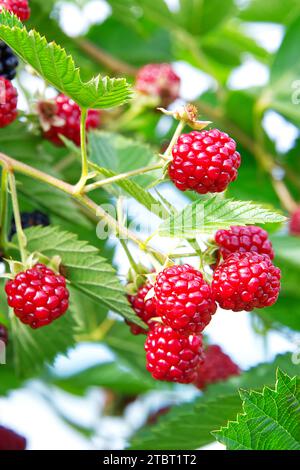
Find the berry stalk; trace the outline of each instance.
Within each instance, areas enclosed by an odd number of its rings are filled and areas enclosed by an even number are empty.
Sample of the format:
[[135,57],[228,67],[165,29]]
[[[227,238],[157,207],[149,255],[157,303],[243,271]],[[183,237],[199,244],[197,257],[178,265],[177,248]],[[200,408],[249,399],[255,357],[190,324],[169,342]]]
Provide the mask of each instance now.
[[22,262],[24,263],[26,262],[27,254],[26,250],[27,240],[23,230],[22,225],[20,213],[18,200],[16,187],[16,183],[14,175],[12,172],[9,172],[8,178],[11,195],[13,210],[16,229],[17,234],[20,253]]
[[2,168],[1,185],[1,194],[0,198],[1,202],[0,209],[0,244],[1,248],[4,248],[7,244],[7,231],[6,233],[7,225],[7,191],[8,177],[8,173],[6,168]]
[[87,121],[88,110],[84,108],[81,109],[80,128],[81,150],[81,162],[82,166],[81,171],[81,175],[80,179],[75,188],[75,193],[81,193],[86,183],[88,176],[88,160],[87,149],[86,126],[86,119]]

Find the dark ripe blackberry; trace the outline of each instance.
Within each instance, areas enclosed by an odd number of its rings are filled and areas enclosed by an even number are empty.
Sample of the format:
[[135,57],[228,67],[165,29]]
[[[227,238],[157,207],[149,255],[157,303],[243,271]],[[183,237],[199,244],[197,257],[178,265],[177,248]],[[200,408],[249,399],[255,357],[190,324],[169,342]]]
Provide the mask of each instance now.
[[[25,229],[31,227],[40,225],[42,226],[46,226],[50,225],[50,221],[48,215],[36,210],[37,211],[29,212],[23,212],[21,215],[21,221],[23,229]],[[12,218],[10,235],[9,236],[10,241],[16,232],[16,228],[14,218]]]
[[2,76],[9,80],[11,80],[15,78],[16,74],[16,69],[19,63],[18,59],[11,49],[5,42],[1,41],[0,42],[0,76]]

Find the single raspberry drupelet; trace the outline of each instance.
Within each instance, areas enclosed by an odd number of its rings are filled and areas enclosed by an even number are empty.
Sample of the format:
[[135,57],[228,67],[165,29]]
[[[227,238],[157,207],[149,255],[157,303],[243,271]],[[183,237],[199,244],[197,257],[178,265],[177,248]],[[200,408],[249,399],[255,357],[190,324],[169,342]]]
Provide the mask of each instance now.
[[25,21],[29,19],[30,15],[30,9],[29,5],[28,0],[0,0],[0,11],[4,10],[5,9],[18,16],[21,21]]
[[[149,283],[147,283],[141,286],[136,294],[128,296],[128,298],[134,310],[139,317],[151,328],[151,322],[149,322],[152,318],[156,316],[156,303],[155,296],[145,301],[145,297],[152,288],[153,286]],[[130,327],[131,332],[135,335],[142,334],[147,334],[147,330],[146,330],[135,324],[131,322],[126,322]]]
[[16,119],[17,115],[17,99],[18,95],[16,90],[10,81],[3,77],[0,77],[0,128],[5,127],[10,124]]
[[211,286],[204,280],[201,272],[186,264],[169,267],[158,274],[154,288],[157,302],[156,307],[158,316],[161,316],[164,323],[174,329],[186,334],[193,333],[200,333],[210,321],[212,316],[216,310],[216,305],[212,297]]
[[[22,228],[25,229],[30,227],[39,226],[48,226],[50,225],[50,221],[48,215],[36,210],[37,211],[29,212],[25,212],[21,213],[21,220]],[[16,227],[14,218],[13,216],[11,223],[11,228],[9,236],[10,241],[16,232]]]
[[224,381],[230,377],[240,375],[240,370],[238,366],[234,363],[228,355],[223,352],[221,348],[217,345],[210,345],[205,349],[204,356],[204,361],[199,364],[197,371],[197,376],[195,384],[200,390],[205,389],[207,385],[221,381]]
[[16,74],[16,69],[19,63],[18,59],[10,48],[10,47],[6,45],[3,41],[0,41],[0,76],[1,76],[9,80],[11,80],[15,78]]
[[300,236],[300,206],[291,216],[289,227],[290,234],[297,236]]
[[49,324],[64,314],[68,308],[69,304],[69,293],[66,287],[66,281],[63,276],[55,274],[53,271],[42,264],[37,264],[32,268],[18,274],[14,279],[7,282],[5,288],[9,306],[13,308],[17,317],[24,323],[35,329]]
[[174,71],[170,64],[164,63],[159,64],[148,64],[141,68],[137,74],[135,88],[140,92],[147,95],[159,98],[161,106],[167,107],[179,97],[180,82],[180,78]]
[[236,150],[236,142],[226,134],[216,129],[200,131],[193,131],[188,134],[182,134],[173,148],[172,152],[173,158],[169,166],[169,176],[179,190],[183,191],[188,190],[193,190],[200,194],[213,193],[218,193],[224,191],[230,183],[236,179],[241,160],[240,154]]
[[147,369],[155,379],[159,380],[183,383],[191,383],[195,381],[197,375],[196,371],[200,361],[202,361],[202,340],[200,336],[193,335],[185,336],[164,325],[156,324],[154,328],[148,333],[145,344]]
[[20,450],[25,450],[26,448],[26,439],[13,431],[2,426],[0,426],[0,451],[13,450],[13,451]]
[[3,341],[6,345],[8,342],[8,332],[6,327],[2,324],[0,324],[0,341]]
[[[42,124],[46,125],[44,135],[46,138],[58,146],[63,146],[64,144],[60,137],[61,134],[72,141],[78,146],[80,146],[80,125],[81,111],[79,106],[73,100],[62,94],[61,94],[56,97],[55,103],[43,103],[39,105],[39,111],[41,118]],[[86,122],[86,130],[94,129],[98,127],[100,123],[100,112],[97,110],[89,110]]]
[[268,255],[262,255],[251,252],[245,253],[236,253],[232,254],[215,270],[212,285],[212,291],[215,299],[219,304],[221,308],[236,311],[250,311],[256,308],[262,308],[270,306],[274,304],[278,297],[280,289],[280,269],[274,266]]
[[233,226],[228,230],[218,230],[215,236],[215,240],[220,249],[220,253],[225,260],[230,254],[237,252],[254,252],[268,255],[272,260],[274,257],[274,253],[271,242],[268,237],[268,233],[262,228],[254,226]]

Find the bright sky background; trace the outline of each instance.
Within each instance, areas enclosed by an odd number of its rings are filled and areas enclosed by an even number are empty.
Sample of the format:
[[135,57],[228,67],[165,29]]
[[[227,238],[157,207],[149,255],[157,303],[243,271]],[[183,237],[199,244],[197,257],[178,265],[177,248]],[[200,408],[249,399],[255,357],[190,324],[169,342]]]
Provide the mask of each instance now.
[[[84,399],[74,398],[59,392],[52,398],[68,416],[76,420],[81,424],[94,427],[97,431],[98,437],[91,443],[63,424],[44,399],[40,384],[33,382],[24,390],[13,392],[8,398],[0,399],[0,415],[1,423],[11,427],[27,437],[29,442],[29,449],[40,450],[111,448],[119,449],[123,447],[127,437],[135,426],[142,423],[147,409],[154,409],[160,405],[164,399],[156,394],[150,394],[129,408],[125,421],[118,418],[105,418],[99,423],[96,419],[103,402],[103,394],[96,390],[90,392]],[[221,345],[236,361],[244,369],[259,362],[272,359],[277,353],[295,349],[295,345],[275,332],[269,333],[266,339],[254,334],[250,324],[252,315],[241,313],[219,312],[212,321],[207,330],[212,340]],[[61,14],[61,25],[68,34],[77,35],[87,30],[90,24],[103,21],[111,10],[104,0],[93,0],[81,10],[73,4],[64,3]],[[79,370],[83,367],[101,362],[111,357],[109,352],[102,346],[80,345],[65,358],[59,358],[56,362],[56,369],[62,372]],[[265,84],[268,79],[268,68],[247,56],[244,62],[231,76],[229,82],[233,89]],[[211,85],[211,79],[201,72],[182,62],[178,62],[173,65],[182,80],[181,97],[186,100],[192,100]],[[287,150],[298,134],[297,129],[274,112],[268,112],[264,122],[267,131],[276,141],[278,151]],[[283,29],[277,25],[263,24],[248,26],[248,32],[270,51],[276,50],[280,43],[283,35]],[[126,271],[127,261],[121,249],[117,253],[117,258]],[[192,388],[184,387],[186,399],[194,393]],[[177,0],[167,0],[172,8],[176,8]],[[178,386],[178,393],[183,394],[183,387]],[[219,444],[213,444],[212,448],[223,448]]]

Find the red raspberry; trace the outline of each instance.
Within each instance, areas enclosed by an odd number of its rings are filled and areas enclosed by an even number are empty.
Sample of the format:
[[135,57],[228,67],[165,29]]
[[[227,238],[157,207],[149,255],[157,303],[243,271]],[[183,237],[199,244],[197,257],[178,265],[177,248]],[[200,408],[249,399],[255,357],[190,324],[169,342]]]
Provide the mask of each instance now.
[[42,264],[37,264],[31,269],[16,275],[15,279],[7,282],[5,288],[9,306],[13,308],[17,317],[24,323],[35,329],[48,325],[65,313],[69,305],[69,293],[66,287],[66,281],[64,277],[60,275],[56,275],[53,271]]
[[224,353],[220,347],[216,345],[211,345],[206,348],[204,355],[204,359],[203,363],[200,363],[197,370],[197,378],[195,384],[200,390],[204,389],[207,385],[221,381],[223,381],[233,376],[240,375],[240,370],[238,366],[234,363],[228,355]]
[[278,297],[280,289],[280,269],[274,266],[268,255],[262,255],[251,252],[245,253],[236,253],[232,254],[215,270],[212,285],[212,289],[215,299],[219,304],[221,308],[236,311],[250,311],[256,308],[263,308],[273,305],[276,301]]
[[6,9],[17,16],[18,16],[21,21],[25,21],[29,19],[30,15],[30,8],[28,2],[28,0],[0,0],[0,11],[2,11],[2,9]]
[[268,233],[262,228],[254,226],[233,226],[228,230],[220,230],[216,232],[215,239],[220,248],[220,252],[224,260],[231,254],[237,252],[254,252],[268,255],[272,260],[274,257],[274,253],[271,242],[268,238]]
[[[43,116],[46,122],[48,121],[48,128],[44,133],[45,138],[46,138],[58,146],[63,146],[64,144],[60,138],[60,134],[72,141],[78,146],[80,146],[80,125],[81,109],[73,100],[62,94],[59,94],[56,98],[54,106],[47,106],[40,107],[40,112]],[[86,130],[97,128],[100,123],[100,112],[97,110],[89,110],[86,122]]]
[[8,340],[8,332],[6,327],[2,324],[0,324],[0,341],[3,341],[7,346]]
[[169,166],[169,177],[180,191],[193,190],[201,194],[223,192],[231,182],[237,178],[237,171],[241,162],[240,154],[236,150],[236,142],[226,134],[216,129],[200,131],[193,131],[188,134],[182,134],[178,140],[172,151],[173,159]]
[[300,206],[291,216],[289,227],[290,234],[297,236],[299,236],[300,234]]
[[161,316],[164,323],[175,330],[179,330],[182,333],[200,333],[210,321],[212,316],[216,310],[216,305],[212,297],[211,287],[204,281],[202,273],[187,264],[182,266],[178,265],[166,268],[158,274],[154,288],[157,302],[157,310],[158,316]]
[[0,451],[7,450],[25,450],[26,446],[26,439],[13,431],[2,426],[0,426]]
[[11,82],[3,77],[0,77],[0,128],[5,127],[10,124],[16,119],[17,115],[17,98],[18,96],[17,91],[14,87]]
[[196,377],[196,370],[199,363],[202,359],[202,340],[200,336],[193,335],[185,336],[164,325],[156,324],[152,330],[148,333],[145,344],[147,369],[155,379],[183,383],[191,383],[195,381]]
[[160,104],[165,107],[169,106],[174,101],[179,97],[180,81],[179,76],[175,73],[170,64],[163,63],[161,64],[150,64],[146,65],[140,69],[137,75],[135,87],[138,91],[147,95],[160,98]]
[[[150,319],[156,316],[156,305],[155,296],[145,301],[145,298],[149,291],[153,286],[149,283],[147,283],[142,286],[138,290],[137,294],[128,296],[128,298],[134,310],[139,317],[149,326],[152,326],[149,322]],[[126,322],[130,327],[131,331],[134,335],[143,334],[147,334],[147,330],[146,330],[131,322]]]

